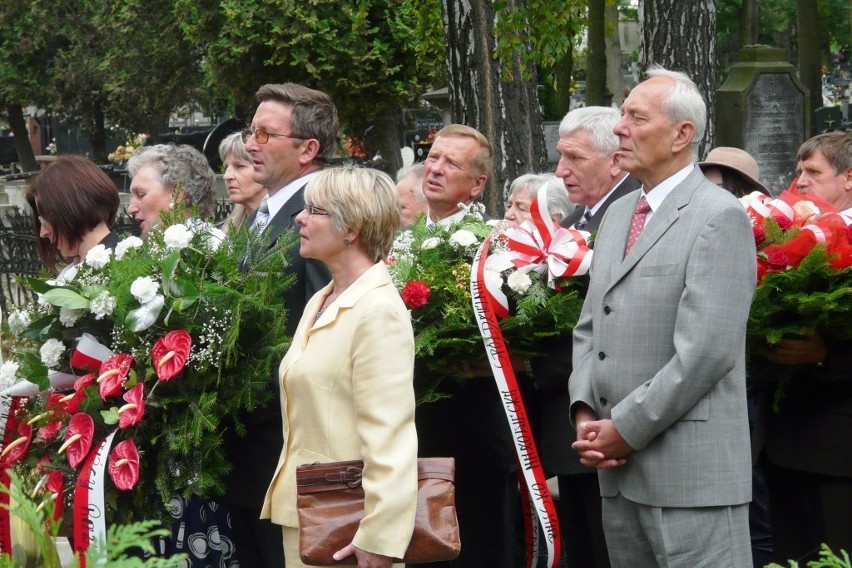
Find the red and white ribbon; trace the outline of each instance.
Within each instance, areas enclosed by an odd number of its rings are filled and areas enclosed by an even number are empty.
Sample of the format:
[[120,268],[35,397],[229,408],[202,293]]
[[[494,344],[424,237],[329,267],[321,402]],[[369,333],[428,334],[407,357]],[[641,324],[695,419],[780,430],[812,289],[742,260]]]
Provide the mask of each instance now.
[[97,448],[91,452],[82,465],[77,481],[74,495],[73,516],[74,546],[76,552],[80,553],[80,568],[86,568],[84,553],[93,544],[106,543],[106,525],[105,518],[106,510],[104,498],[105,475],[109,452],[116,432],[112,431],[101,443]]
[[519,475],[524,492],[528,494],[530,506],[525,511],[533,510],[526,516],[528,549],[527,556],[527,567],[532,568],[537,564],[539,525],[543,529],[547,551],[549,568],[555,568],[559,562],[561,548],[559,530],[554,503],[550,494],[532,435],[532,431],[500,327],[491,294],[486,287],[486,268],[482,259],[486,256],[492,239],[488,236],[474,258],[471,273],[471,293],[475,319],[481,334],[487,355],[512,434],[519,465]]
[[547,189],[545,185],[538,193],[534,199],[530,209],[533,221],[506,229],[503,233],[508,243],[508,250],[495,253],[487,259],[487,269],[499,272],[514,268],[522,272],[536,271],[540,274],[547,273],[548,285],[552,288],[559,289],[558,279],[587,273],[591,264],[593,251],[587,244],[588,232],[564,228],[554,223],[547,208]]
[[78,345],[71,356],[70,364],[73,368],[82,369],[89,371],[97,371],[100,367],[103,361],[114,354],[111,350],[99,342],[91,334],[85,333],[78,339]]

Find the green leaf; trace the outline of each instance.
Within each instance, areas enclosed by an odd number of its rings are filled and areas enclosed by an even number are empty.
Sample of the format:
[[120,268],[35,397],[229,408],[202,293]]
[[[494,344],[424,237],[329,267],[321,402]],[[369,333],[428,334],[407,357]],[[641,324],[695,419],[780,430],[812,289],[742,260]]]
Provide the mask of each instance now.
[[118,407],[112,407],[108,410],[101,410],[100,413],[103,418],[105,424],[109,425],[113,425],[119,423],[120,417],[118,411]]
[[43,298],[52,305],[72,309],[86,309],[89,305],[89,300],[70,289],[66,288],[54,288],[44,293]]

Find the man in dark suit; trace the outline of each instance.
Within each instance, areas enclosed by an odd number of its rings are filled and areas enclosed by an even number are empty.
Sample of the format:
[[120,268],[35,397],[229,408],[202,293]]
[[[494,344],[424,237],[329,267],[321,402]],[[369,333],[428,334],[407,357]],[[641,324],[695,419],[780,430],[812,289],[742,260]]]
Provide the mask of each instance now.
[[[418,434],[418,456],[450,456],[456,459],[456,503],[462,549],[458,558],[448,563],[432,563],[430,567],[446,566],[462,568],[514,568],[516,564],[515,533],[516,506],[518,498],[515,452],[510,430],[494,379],[487,365],[470,369],[463,376],[460,364],[458,369],[450,370],[442,378],[442,390],[453,395],[449,398],[417,406],[415,418]],[[492,167],[492,146],[482,134],[467,125],[451,124],[438,132],[424,164],[423,188],[428,205],[427,224],[450,224],[461,220],[465,214],[458,204],[471,205],[483,189]]]
[[[769,490],[770,523],[776,560],[796,559],[801,563],[816,559],[820,544],[825,542],[837,553],[841,548],[852,554],[852,450],[852,344],[815,334],[811,337],[782,339],[770,360],[792,371],[777,412],[771,411],[769,402],[777,385],[777,381],[769,381],[759,413],[756,433],[766,435],[762,461]],[[802,192],[814,194],[833,205],[840,213],[852,220],[852,131],[836,131],[816,136],[806,141],[798,150],[797,185]],[[790,374],[768,366],[755,375],[773,378]]]
[[[303,189],[333,154],[336,143],[338,120],[335,106],[327,94],[296,84],[266,84],[257,91],[258,105],[250,128],[243,131],[243,139],[253,162],[254,180],[268,188],[268,195],[264,198],[258,211],[247,219],[246,225],[262,232],[261,239],[271,247],[281,235],[295,226],[294,218],[304,207]],[[242,418],[248,431],[243,438],[230,432],[226,441],[234,467],[227,481],[227,490],[223,500],[231,509],[238,556],[243,566],[278,568],[284,565],[282,533],[280,527],[259,518],[266,490],[272,478],[283,446],[281,414],[277,396],[273,396],[265,407],[255,409]],[[289,270],[296,275],[296,282],[284,295],[288,334],[292,335],[300,319],[306,302],[331,279],[322,262],[301,258],[297,245],[289,253]],[[271,392],[279,392],[277,366],[269,376]]]
[[573,445],[585,466],[598,468],[603,522],[611,564],[615,567],[752,566],[747,507],[751,497],[751,468],[745,385],[745,343],[746,325],[756,278],[755,246],[750,221],[738,199],[706,179],[693,161],[706,121],[706,105],[696,85],[686,75],[652,66],[647,79],[629,93],[614,131],[619,138],[620,166],[642,181],[643,187],[612,204],[600,226],[595,245],[590,282],[580,318],[574,330],[573,371],[568,383],[577,438]]
[[[568,568],[604,568],[610,566],[601,521],[601,503],[596,472],[580,464],[578,455],[571,447],[570,401],[567,382],[571,371],[571,335],[550,339],[542,348],[549,355],[531,361],[539,408],[538,449],[547,475],[558,475],[559,498],[556,502],[560,531],[564,536]],[[572,202],[579,205],[561,224],[594,233],[610,204],[639,187],[641,182],[619,169],[618,138],[612,131],[620,115],[616,109],[605,107],[585,107],[570,111],[561,122],[557,147],[560,157],[555,174],[562,179]]]

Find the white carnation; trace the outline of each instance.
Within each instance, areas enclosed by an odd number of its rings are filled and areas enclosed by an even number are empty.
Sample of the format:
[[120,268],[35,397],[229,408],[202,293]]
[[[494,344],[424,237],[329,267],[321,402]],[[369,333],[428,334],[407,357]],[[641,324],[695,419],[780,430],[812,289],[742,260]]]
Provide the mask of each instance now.
[[507,282],[508,286],[514,291],[520,294],[524,294],[532,284],[532,281],[528,274],[517,270],[508,275]]
[[18,381],[17,373],[19,369],[19,363],[10,360],[3,363],[0,367],[0,392],[4,391],[13,385]]
[[478,241],[476,235],[470,231],[465,229],[460,229],[452,234],[449,238],[450,242],[460,247],[469,247],[475,245]]
[[90,312],[94,315],[96,320],[101,320],[106,316],[110,316],[115,309],[117,302],[116,298],[111,295],[106,291],[103,291],[91,300],[89,307]]
[[90,249],[86,254],[85,263],[93,268],[98,269],[102,268],[109,263],[112,253],[111,249],[106,248],[103,244],[98,244]]
[[183,224],[173,225],[165,229],[163,236],[167,250],[181,250],[189,246],[193,234],[192,230]]
[[46,341],[39,350],[42,363],[49,368],[57,366],[61,356],[65,350],[65,347],[61,341],[56,339],[51,338]]
[[422,250],[430,250],[435,248],[440,245],[442,241],[440,237],[431,237],[424,240],[421,246]]
[[13,335],[18,336],[28,327],[31,322],[30,316],[28,312],[21,310],[13,310],[8,317],[8,322],[9,330]]
[[151,276],[145,276],[143,277],[137,277],[131,285],[130,290],[131,293],[142,305],[152,300],[157,294],[160,285]]
[[129,250],[141,247],[143,243],[142,239],[136,236],[129,236],[118,243],[115,249],[115,255],[116,259],[121,260]]
[[84,310],[80,309],[69,309],[64,307],[60,308],[59,315],[59,319],[62,324],[66,327],[72,327],[83,314]]

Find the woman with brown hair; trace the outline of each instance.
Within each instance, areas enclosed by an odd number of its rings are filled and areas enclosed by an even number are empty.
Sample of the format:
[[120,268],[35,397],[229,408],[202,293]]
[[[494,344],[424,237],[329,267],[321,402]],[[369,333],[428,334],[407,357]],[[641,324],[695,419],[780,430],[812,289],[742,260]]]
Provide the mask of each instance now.
[[87,158],[77,155],[69,155],[60,157],[37,176],[26,193],[26,198],[31,208],[39,255],[47,268],[65,282],[73,278],[77,266],[94,246],[102,244],[111,249],[118,243],[118,235],[111,231],[120,203],[118,191],[108,176],[96,165]]

